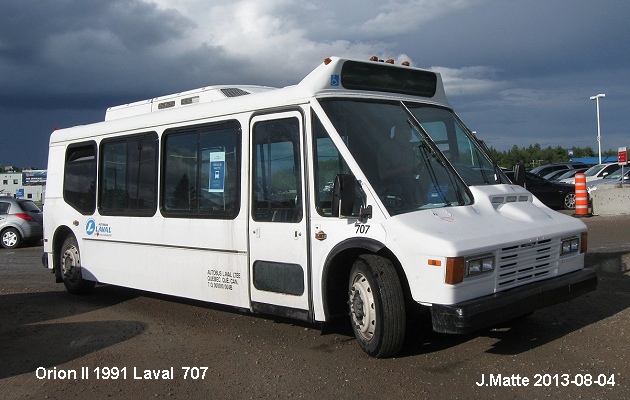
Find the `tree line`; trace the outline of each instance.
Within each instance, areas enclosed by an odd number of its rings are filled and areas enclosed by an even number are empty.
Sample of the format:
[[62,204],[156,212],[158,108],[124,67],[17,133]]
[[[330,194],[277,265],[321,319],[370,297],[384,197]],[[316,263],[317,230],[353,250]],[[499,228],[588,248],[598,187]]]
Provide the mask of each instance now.
[[[522,163],[527,167],[534,167],[550,163],[567,162],[574,158],[591,157],[597,157],[598,153],[589,146],[582,148],[575,147],[569,148],[564,148],[560,146],[543,148],[537,143],[535,144],[520,148],[515,145],[509,150],[505,151],[500,151],[492,147],[488,148],[499,166],[511,169],[518,163]],[[618,152],[611,150],[603,151],[601,156],[616,156]],[[572,156],[568,156],[570,151],[572,151]]]

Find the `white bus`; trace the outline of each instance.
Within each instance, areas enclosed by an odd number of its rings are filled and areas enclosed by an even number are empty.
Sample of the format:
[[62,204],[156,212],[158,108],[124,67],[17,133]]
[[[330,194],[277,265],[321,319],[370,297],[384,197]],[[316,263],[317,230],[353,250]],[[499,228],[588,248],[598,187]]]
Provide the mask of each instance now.
[[412,308],[429,307],[435,332],[466,333],[524,315],[545,306],[574,298],[597,288],[597,275],[583,265],[588,233],[580,220],[552,211],[522,187],[510,183],[482,145],[448,105],[439,73],[390,63],[332,58],[327,59],[297,85],[281,88],[254,86],[213,86],[110,108],[103,122],[53,131],[50,141],[44,220],[44,263],[71,293],[89,293],[97,282],[228,305],[253,312],[321,323],[349,316],[359,346],[372,357],[390,357],[400,352]]

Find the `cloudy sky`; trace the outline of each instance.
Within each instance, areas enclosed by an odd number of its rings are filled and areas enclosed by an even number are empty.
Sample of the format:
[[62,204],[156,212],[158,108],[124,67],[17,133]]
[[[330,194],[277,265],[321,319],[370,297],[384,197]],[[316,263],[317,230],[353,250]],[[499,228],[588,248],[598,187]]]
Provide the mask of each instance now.
[[599,101],[603,151],[630,145],[630,0],[185,0],[0,0],[0,164],[46,168],[48,138],[54,127],[69,127],[103,120],[106,107],[215,84],[256,84],[280,87],[295,84],[325,58],[331,55],[367,59],[372,55],[410,61],[412,65],[442,72],[450,102],[468,126],[490,145],[500,150],[531,145],[597,148],[596,103],[588,98],[602,92],[607,96]]

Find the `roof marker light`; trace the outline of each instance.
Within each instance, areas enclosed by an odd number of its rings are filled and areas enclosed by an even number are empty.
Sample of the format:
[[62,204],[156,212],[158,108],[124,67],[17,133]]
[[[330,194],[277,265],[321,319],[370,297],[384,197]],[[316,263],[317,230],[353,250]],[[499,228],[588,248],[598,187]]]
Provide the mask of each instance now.
[[388,59],[386,62],[386,63],[393,64],[394,64],[394,60],[392,59]]
[[410,66],[410,62],[408,61],[403,61],[401,64],[401,65],[406,66]]
[[324,60],[324,64],[327,65],[331,63],[332,61],[332,59],[331,58],[327,58]]

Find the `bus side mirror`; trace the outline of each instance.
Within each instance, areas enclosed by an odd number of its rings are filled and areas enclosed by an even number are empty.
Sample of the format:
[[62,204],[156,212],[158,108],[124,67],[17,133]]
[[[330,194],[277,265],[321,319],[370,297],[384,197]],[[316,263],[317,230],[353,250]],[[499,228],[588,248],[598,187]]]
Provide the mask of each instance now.
[[523,164],[519,163],[514,166],[514,178],[515,182],[512,182],[515,184],[524,187],[525,185],[525,168]]
[[338,174],[335,178],[333,190],[332,209],[332,216],[337,217],[353,215],[352,214],[354,207],[356,184],[357,182],[355,176],[350,174]]

